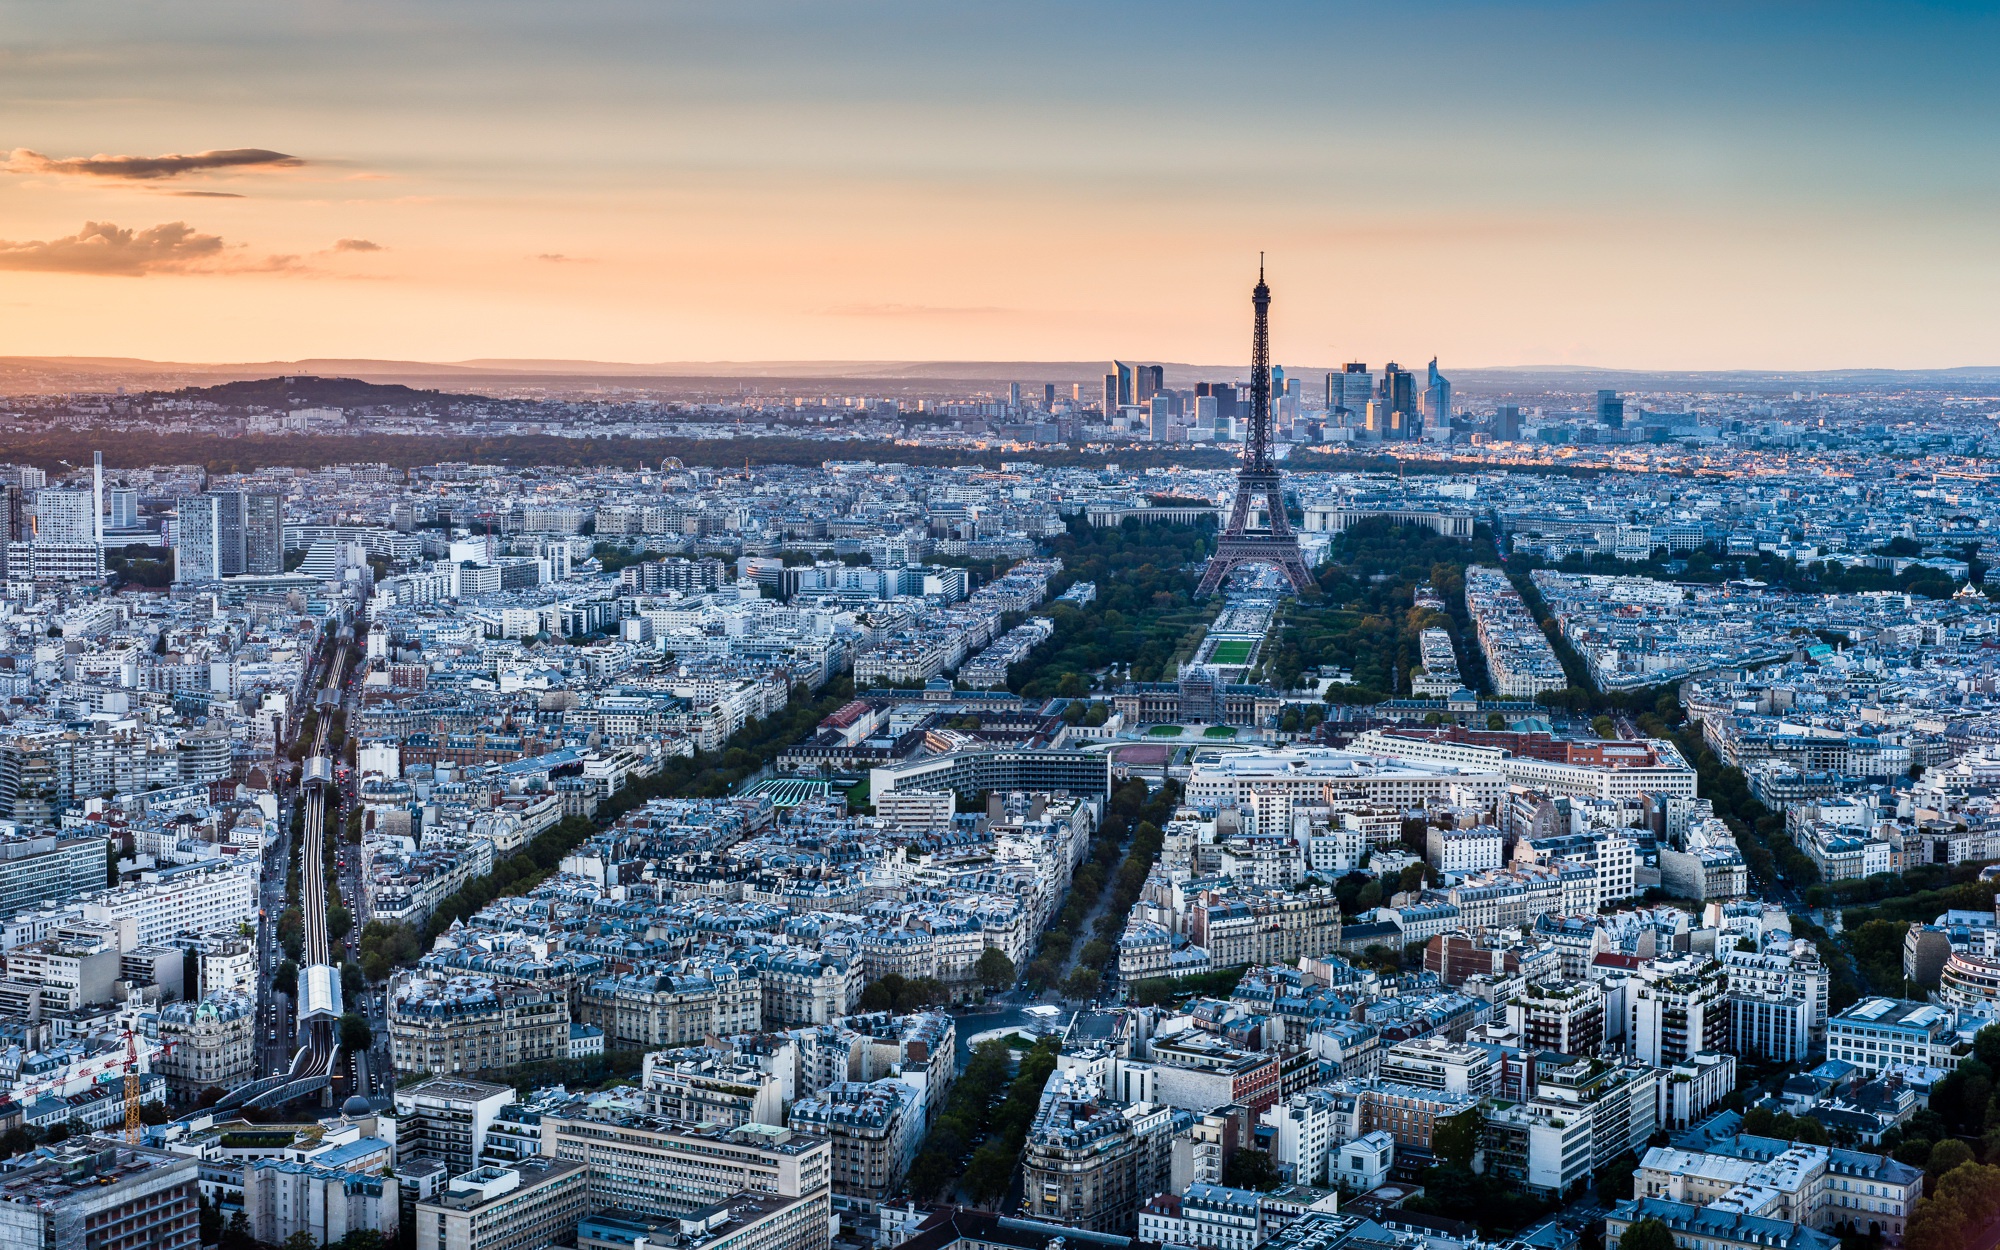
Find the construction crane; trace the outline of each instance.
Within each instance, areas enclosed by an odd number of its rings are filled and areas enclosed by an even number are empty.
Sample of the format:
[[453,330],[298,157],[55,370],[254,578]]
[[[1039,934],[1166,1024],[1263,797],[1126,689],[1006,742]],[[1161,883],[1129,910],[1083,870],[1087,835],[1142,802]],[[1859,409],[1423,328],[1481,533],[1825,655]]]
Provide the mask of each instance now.
[[139,1058],[135,1035],[128,1027],[124,1032],[128,1052],[127,1057],[128,1065],[124,1080],[125,1137],[130,1144],[139,1144],[141,1134],[141,1110],[142,1084],[139,1072]]

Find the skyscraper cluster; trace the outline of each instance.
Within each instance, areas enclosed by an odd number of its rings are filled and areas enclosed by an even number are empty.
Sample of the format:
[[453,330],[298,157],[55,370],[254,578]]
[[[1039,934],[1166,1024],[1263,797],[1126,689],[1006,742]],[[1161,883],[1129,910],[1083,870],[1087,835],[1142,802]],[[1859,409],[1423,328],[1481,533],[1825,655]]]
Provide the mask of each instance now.
[[1364,362],[1349,362],[1342,370],[1326,374],[1326,405],[1329,425],[1354,429],[1366,441],[1411,441],[1421,437],[1425,428],[1444,428],[1450,416],[1451,385],[1431,360],[1425,388],[1419,395],[1414,374],[1392,361],[1386,364],[1378,381]]

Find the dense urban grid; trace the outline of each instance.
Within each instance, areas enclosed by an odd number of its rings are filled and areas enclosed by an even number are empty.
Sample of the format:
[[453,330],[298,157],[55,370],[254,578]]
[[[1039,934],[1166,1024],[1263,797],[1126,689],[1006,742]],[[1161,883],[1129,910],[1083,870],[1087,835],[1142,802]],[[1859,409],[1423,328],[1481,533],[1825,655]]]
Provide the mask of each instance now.
[[2000,543],[2000,396],[1959,379],[1606,390],[1490,377],[1458,394],[1436,364],[1269,375],[1269,454],[1283,502],[1246,508],[1259,543],[1294,532],[1306,586],[1263,564],[1199,593],[1253,471],[1258,385],[1115,361],[1101,379],[980,389],[903,381],[869,396],[774,380],[461,395],[307,376],[117,391],[30,389],[6,402],[0,475],[0,1227],[20,1246],[468,1250],[986,1250],[1158,1243],[1211,1250],[1990,1247],[2000,1213],[2000,620],[1981,555]]

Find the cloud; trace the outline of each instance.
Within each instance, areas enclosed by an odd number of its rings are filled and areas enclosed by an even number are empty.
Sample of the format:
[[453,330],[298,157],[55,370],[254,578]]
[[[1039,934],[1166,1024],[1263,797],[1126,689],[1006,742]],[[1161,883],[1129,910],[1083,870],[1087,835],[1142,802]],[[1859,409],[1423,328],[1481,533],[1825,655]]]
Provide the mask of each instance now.
[[385,250],[383,246],[367,239],[353,238],[343,238],[336,241],[333,250],[343,252],[377,252]]
[[[226,246],[219,236],[203,234],[183,222],[169,222],[142,230],[122,229],[111,223],[86,222],[78,234],[49,240],[19,241],[0,240],[0,270],[11,270],[127,276],[218,269]],[[250,267],[287,268],[295,258],[274,257]]]
[[167,192],[165,194],[176,197],[199,198],[247,198],[241,194],[216,191],[184,190]]
[[537,255],[535,259],[546,262],[559,264],[578,263],[593,263],[591,258],[579,257],[574,257],[558,253],[542,253]]
[[98,155],[87,157],[53,158],[26,148],[16,148],[0,168],[16,174],[51,174],[101,177],[135,181],[148,181],[175,177],[185,173],[227,169],[290,168],[307,164],[303,159],[271,150],[251,148],[212,150],[191,154],[166,154],[158,156]]

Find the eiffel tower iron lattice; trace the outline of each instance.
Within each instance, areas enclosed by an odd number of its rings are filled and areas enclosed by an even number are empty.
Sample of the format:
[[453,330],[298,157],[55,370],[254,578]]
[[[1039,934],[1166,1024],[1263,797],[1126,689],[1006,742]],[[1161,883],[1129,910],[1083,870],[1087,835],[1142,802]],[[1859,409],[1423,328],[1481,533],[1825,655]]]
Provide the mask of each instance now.
[[[1217,548],[1205,567],[1196,598],[1207,597],[1220,589],[1235,570],[1256,563],[1276,568],[1286,576],[1296,594],[1316,589],[1285,511],[1282,495],[1282,474],[1270,457],[1271,370],[1268,337],[1269,292],[1260,257],[1259,280],[1252,293],[1254,314],[1251,417],[1236,492],[1227,523],[1218,537]],[[1269,527],[1252,531],[1248,525],[1252,503],[1259,496],[1265,500]]]

